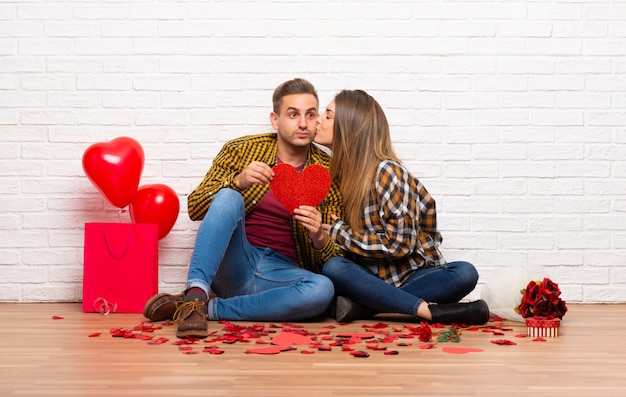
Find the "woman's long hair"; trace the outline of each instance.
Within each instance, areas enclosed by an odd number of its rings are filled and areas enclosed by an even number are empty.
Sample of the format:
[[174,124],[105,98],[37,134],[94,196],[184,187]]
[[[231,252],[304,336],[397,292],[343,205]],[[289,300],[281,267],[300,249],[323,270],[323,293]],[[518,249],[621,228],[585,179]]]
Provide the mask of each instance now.
[[367,204],[371,192],[375,187],[376,170],[381,161],[387,159],[399,161],[392,147],[388,122],[382,108],[374,98],[362,90],[343,90],[335,96],[335,113],[333,129],[332,156],[330,171],[333,179],[338,181],[343,197],[346,213],[346,221],[353,229],[362,230],[364,226],[363,209]]

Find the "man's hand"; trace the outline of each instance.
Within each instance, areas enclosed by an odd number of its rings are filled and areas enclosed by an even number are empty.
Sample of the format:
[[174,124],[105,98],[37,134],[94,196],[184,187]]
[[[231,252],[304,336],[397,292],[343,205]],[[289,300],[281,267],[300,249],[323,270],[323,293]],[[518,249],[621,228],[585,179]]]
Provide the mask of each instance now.
[[239,174],[235,176],[234,181],[237,185],[246,190],[250,185],[255,184],[261,184],[261,185],[270,183],[274,175],[272,168],[265,163],[261,162],[253,161]]
[[302,224],[304,228],[308,230],[312,242],[315,249],[322,249],[326,244],[329,238],[328,233],[324,230],[322,222],[322,214],[314,207],[302,205],[298,208],[294,209],[295,218]]

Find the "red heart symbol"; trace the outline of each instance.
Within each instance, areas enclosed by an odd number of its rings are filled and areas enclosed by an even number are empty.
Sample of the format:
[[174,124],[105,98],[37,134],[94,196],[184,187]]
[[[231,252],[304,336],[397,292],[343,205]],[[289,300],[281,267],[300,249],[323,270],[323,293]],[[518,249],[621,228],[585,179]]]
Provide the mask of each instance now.
[[285,345],[289,346],[294,344],[307,345],[312,343],[312,339],[309,337],[295,333],[291,332],[281,332],[272,338],[271,343],[274,345]]
[[136,223],[153,223],[158,225],[158,239],[161,239],[168,234],[176,222],[180,209],[180,205],[178,197],[175,191],[167,185],[159,184],[148,184],[138,188],[135,196],[129,206],[131,220]]
[[90,180],[100,191],[110,203],[119,208],[123,208],[131,203],[137,191],[144,163],[144,152],[139,143],[131,138],[125,137],[120,137],[110,141],[93,144],[85,151],[82,160],[83,169]]
[[443,352],[453,354],[464,354],[476,352],[482,352],[483,350],[484,349],[476,348],[470,348],[450,347],[444,347],[442,350]]
[[293,210],[301,205],[316,206],[324,199],[330,187],[331,181],[330,174],[326,168],[318,164],[314,164],[307,167],[300,173],[292,166],[288,164],[280,164],[273,167],[274,176],[269,186],[279,202],[292,214],[294,214]]

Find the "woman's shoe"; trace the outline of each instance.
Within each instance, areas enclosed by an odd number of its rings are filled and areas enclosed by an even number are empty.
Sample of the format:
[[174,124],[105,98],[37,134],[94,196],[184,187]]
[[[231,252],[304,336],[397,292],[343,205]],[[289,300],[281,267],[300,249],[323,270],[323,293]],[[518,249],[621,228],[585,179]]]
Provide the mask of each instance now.
[[341,322],[350,322],[355,320],[366,319],[375,315],[376,312],[355,302],[351,299],[343,296],[338,296],[336,300],[335,314],[336,321]]
[[429,304],[428,306],[432,315],[431,323],[450,324],[457,324],[480,325],[487,323],[489,319],[489,309],[487,303],[483,300],[476,300],[478,301],[463,303],[437,304]]

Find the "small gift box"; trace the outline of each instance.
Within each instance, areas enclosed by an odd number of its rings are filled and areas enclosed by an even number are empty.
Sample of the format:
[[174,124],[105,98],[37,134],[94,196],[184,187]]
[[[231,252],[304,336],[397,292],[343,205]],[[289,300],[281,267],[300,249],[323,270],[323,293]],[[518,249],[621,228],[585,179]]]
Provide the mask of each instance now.
[[527,335],[531,337],[558,337],[558,335],[560,324],[560,319],[556,318],[538,317],[532,317],[526,319]]

